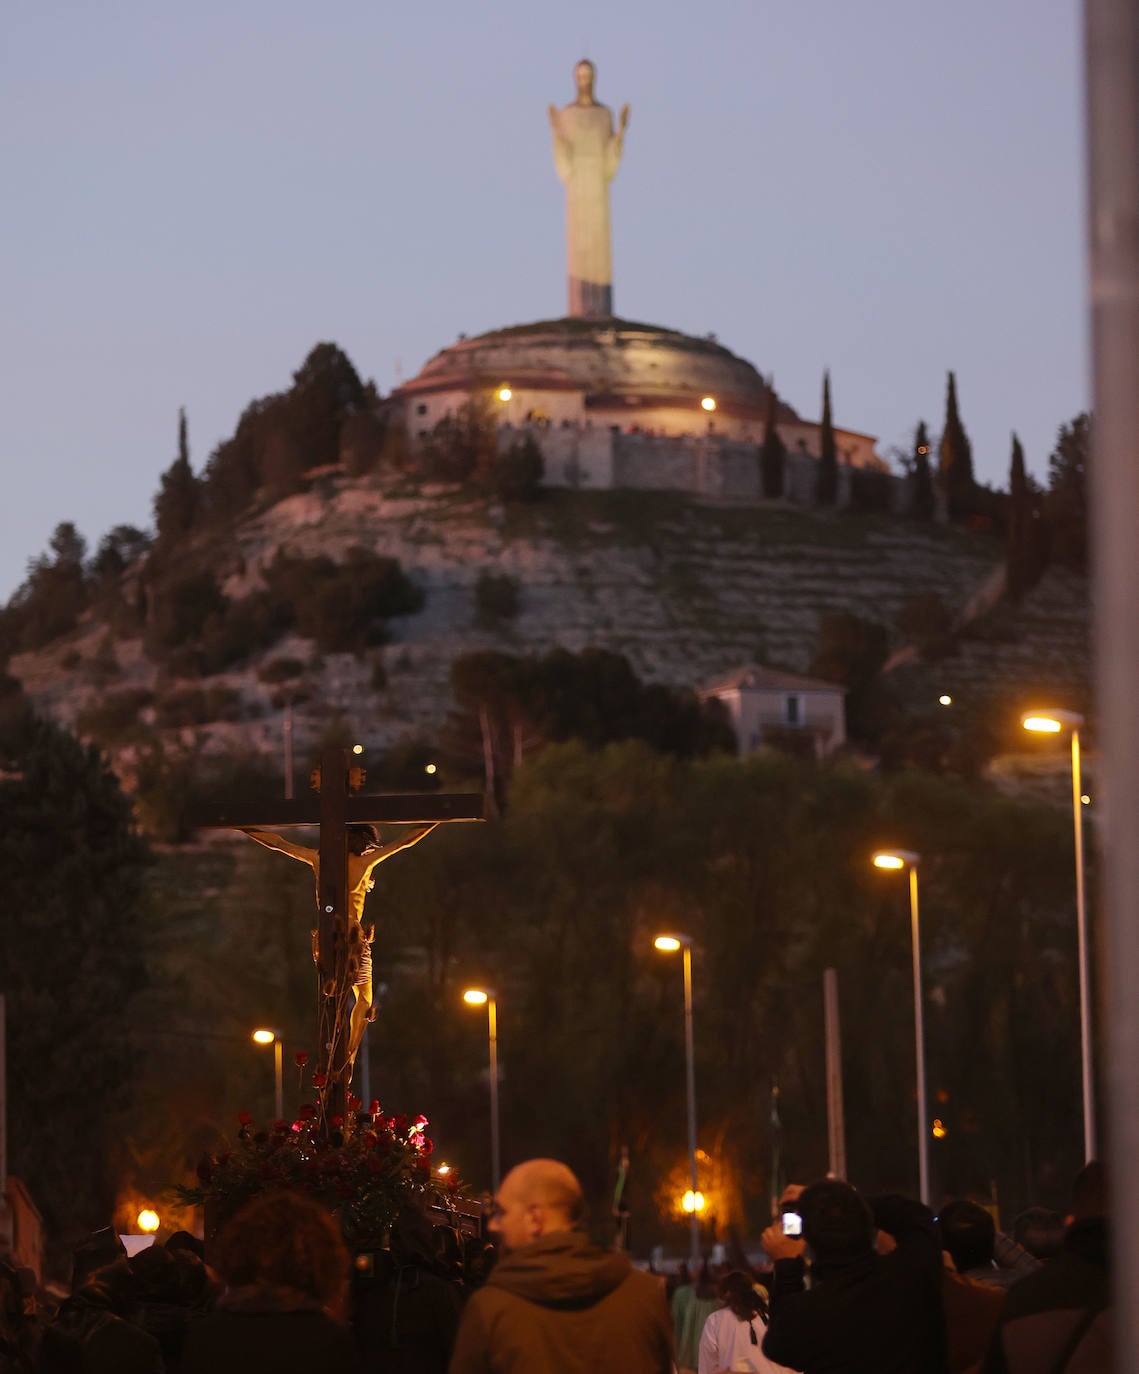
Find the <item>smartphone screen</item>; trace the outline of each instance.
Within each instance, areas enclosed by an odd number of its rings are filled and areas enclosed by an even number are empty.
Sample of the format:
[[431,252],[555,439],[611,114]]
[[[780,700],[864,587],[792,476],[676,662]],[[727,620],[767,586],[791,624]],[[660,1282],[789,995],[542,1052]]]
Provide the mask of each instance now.
[[785,1236],[800,1237],[802,1232],[802,1220],[800,1214],[793,1212],[784,1212],[782,1215],[782,1229]]

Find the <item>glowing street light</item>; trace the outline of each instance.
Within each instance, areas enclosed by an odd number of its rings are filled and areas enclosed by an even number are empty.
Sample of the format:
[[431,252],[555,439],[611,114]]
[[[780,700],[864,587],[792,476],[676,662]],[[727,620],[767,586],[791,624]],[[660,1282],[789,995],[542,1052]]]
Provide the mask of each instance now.
[[1091,801],[1082,791],[1079,732],[1085,723],[1082,714],[1068,710],[1048,709],[1026,713],[1022,718],[1022,726],[1032,733],[1059,734],[1067,728],[1071,735],[1071,768],[1077,919],[1078,967],[1080,998],[1081,1064],[1085,1159],[1090,1160],[1096,1157],[1096,1139],[1091,1012],[1091,996],[1086,901],[1086,885],[1083,851],[1083,826],[1082,807]]
[[139,1231],[145,1234],[155,1234],[160,1228],[160,1218],[157,1212],[150,1208],[144,1208],[137,1213],[136,1221]]
[[872,863],[878,870],[897,871],[908,869],[910,903],[914,1009],[919,1168],[919,1192],[921,1201],[928,1206],[930,1196],[927,1121],[923,1004],[921,970],[918,882],[917,871],[921,856],[912,850],[896,849],[874,853]]
[[275,1094],[275,1119],[280,1120],[283,1116],[283,1047],[281,1035],[278,1031],[265,1028],[253,1030],[251,1038],[255,1043],[262,1046],[274,1045]]
[[717,409],[717,403],[714,397],[707,395],[702,398],[700,403],[701,407],[705,412],[712,413]]
[[[689,936],[678,933],[665,933],[654,938],[654,948],[665,953],[683,952],[683,966],[688,1145],[691,1185],[690,1192],[693,1199],[700,1196],[697,1184],[697,1161],[692,988],[692,942]],[[691,1210],[690,1259],[697,1264],[701,1258],[699,1220],[699,1209],[694,1205]]]
[[507,403],[512,399],[512,390],[509,386],[503,385],[498,391],[497,396],[500,402]]
[[703,1211],[705,1207],[705,1198],[702,1192],[690,1190],[684,1193],[682,1200],[682,1208],[687,1214],[695,1215]]
[[947,694],[941,694],[938,698],[938,703],[944,707],[950,707],[953,703],[953,699],[951,695]]
[[488,1015],[489,1062],[490,1107],[491,1123],[491,1158],[492,1192],[497,1193],[501,1177],[500,1160],[500,1140],[498,1076],[497,1029],[497,1004],[495,991],[479,987],[466,989],[462,995],[465,1003],[471,1006],[487,1005]]

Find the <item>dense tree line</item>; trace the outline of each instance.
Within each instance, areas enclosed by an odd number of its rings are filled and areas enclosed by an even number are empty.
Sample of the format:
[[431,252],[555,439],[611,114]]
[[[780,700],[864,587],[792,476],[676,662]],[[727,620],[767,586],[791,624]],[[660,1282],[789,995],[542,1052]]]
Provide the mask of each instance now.
[[7,1008],[9,1166],[28,1185],[56,1240],[74,1239],[110,1221],[118,1184],[119,1143],[142,1044],[134,1035],[134,1006],[147,984],[148,927],[155,915],[144,900],[149,851],[135,828],[130,802],[97,752],[46,721],[20,710],[6,712],[0,737],[0,805],[5,820],[0,830],[0,967]]
[[[584,1176],[601,1218],[620,1146],[631,1148],[636,1248],[679,1234],[659,1209],[658,1189],[685,1157],[681,969],[651,949],[653,934],[671,926],[694,938],[699,1143],[739,1186],[718,1220],[753,1234],[763,1223],[771,1181],[770,1086],[781,1090],[783,1170],[793,1178],[813,1177],[826,1167],[821,977],[827,966],[839,971],[850,1175],[872,1189],[917,1186],[908,910],[905,884],[873,871],[868,856],[885,842],[920,850],[930,1102],[949,1134],[933,1143],[935,1192],[987,1191],[994,1179],[1006,1217],[1031,1201],[1056,1203],[1080,1159],[1079,1072],[1070,828],[1063,814],[1007,801],[981,786],[906,772],[890,778],[812,766],[787,757],[677,759],[632,740],[595,750],[573,741],[527,755],[514,774],[502,820],[447,828],[376,873],[377,983],[387,987],[371,1038],[371,1091],[389,1109],[429,1114],[442,1156],[477,1187],[489,1177],[485,1026],[459,1000],[463,987],[482,981],[498,989],[504,1162],[547,1152],[568,1159]],[[287,1028],[290,1049],[311,1049],[310,881],[280,857],[238,847],[170,857],[171,872],[155,874],[198,939],[190,946],[168,935],[179,990],[174,1025],[231,1026],[241,1010]],[[224,1134],[238,1109],[268,1112],[272,1080],[235,1036],[234,1046],[198,1046],[186,1102],[155,1062],[145,1080],[153,1109],[131,1127],[137,1156],[192,1168],[186,1142]],[[171,1138],[162,1103],[186,1129]],[[186,1065],[189,1051],[174,1042],[165,1051]],[[198,882],[217,893],[208,903],[193,897]]]

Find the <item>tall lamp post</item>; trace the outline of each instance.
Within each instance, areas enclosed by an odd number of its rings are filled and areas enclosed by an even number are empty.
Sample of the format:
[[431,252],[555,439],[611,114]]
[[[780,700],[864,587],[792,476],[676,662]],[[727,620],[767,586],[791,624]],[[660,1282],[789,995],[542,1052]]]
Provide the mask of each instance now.
[[470,988],[463,992],[463,999],[468,1005],[477,1006],[486,1005],[488,1013],[490,1110],[491,1122],[491,1160],[492,1192],[497,1194],[501,1179],[498,1079],[497,1026],[497,1008],[496,995],[493,990],[481,988]]
[[1050,709],[1025,714],[1022,718],[1023,728],[1034,733],[1059,734],[1067,728],[1071,736],[1071,771],[1077,918],[1078,967],[1080,1006],[1082,1096],[1085,1160],[1096,1158],[1096,1139],[1092,1039],[1090,1017],[1091,998],[1083,838],[1083,810],[1079,731],[1084,724],[1084,716],[1072,711]]
[[275,1093],[275,1119],[280,1121],[283,1117],[283,1045],[281,1036],[279,1031],[263,1028],[254,1031],[251,1038],[258,1045],[274,1045]]
[[698,1189],[693,1018],[691,937],[681,934],[662,934],[654,940],[655,949],[667,953],[682,952],[683,964],[686,1070],[687,1121],[691,1200],[690,1219],[690,1259],[697,1264],[701,1259],[700,1236],[700,1212],[703,1199]]
[[930,1205],[929,1145],[928,1140],[929,1124],[927,1115],[923,1001],[922,991],[919,912],[918,869],[920,855],[913,851],[899,849],[878,852],[873,855],[873,865],[880,870],[891,871],[908,870],[909,880],[914,1008],[917,1109],[918,1123],[919,1195],[926,1207]]

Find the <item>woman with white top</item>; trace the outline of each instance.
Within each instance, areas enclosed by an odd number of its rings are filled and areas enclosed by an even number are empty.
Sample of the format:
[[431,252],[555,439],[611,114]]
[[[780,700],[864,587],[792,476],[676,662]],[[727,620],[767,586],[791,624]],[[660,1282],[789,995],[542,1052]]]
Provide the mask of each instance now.
[[747,1274],[735,1269],[720,1280],[719,1293],[724,1306],[708,1315],[699,1343],[698,1374],[737,1374],[746,1371],[752,1374],[776,1374],[786,1368],[770,1361],[762,1354],[762,1343],[766,1328],[767,1307],[764,1299]]

